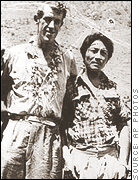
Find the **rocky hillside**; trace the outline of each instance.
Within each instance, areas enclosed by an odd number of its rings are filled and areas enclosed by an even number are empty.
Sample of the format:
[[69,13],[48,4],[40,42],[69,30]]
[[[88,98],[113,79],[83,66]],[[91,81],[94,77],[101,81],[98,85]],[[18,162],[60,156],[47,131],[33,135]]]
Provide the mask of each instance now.
[[[119,84],[120,90],[122,94],[131,97],[131,33],[131,1],[64,1],[68,9],[67,18],[64,20],[64,24],[58,36],[57,35],[57,40],[59,43],[67,48],[72,48],[74,55],[76,59],[78,70],[80,70],[83,64],[79,49],[85,37],[89,34],[94,32],[99,31],[103,33],[113,40],[114,44],[114,52],[113,56],[106,66],[104,70],[107,75],[113,80]],[[37,33],[37,27],[34,22],[33,17],[38,7],[38,3],[45,3],[45,1],[1,1],[1,33],[3,41],[1,42],[8,48],[14,45],[25,43],[34,35]]]

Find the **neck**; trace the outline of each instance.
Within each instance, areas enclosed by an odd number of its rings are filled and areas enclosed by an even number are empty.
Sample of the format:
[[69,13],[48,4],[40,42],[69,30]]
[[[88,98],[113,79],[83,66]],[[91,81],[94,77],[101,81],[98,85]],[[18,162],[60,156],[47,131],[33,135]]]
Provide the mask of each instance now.
[[96,87],[98,87],[99,83],[100,83],[100,79],[101,71],[91,71],[87,69],[87,73],[88,77],[92,84]]
[[87,69],[87,73],[88,77],[90,77],[92,79],[99,79],[100,75],[101,75],[101,71],[91,71]]
[[47,42],[49,43],[41,42],[41,41],[38,37],[38,47],[41,48],[45,56],[49,55],[49,53],[53,50],[54,46],[54,42],[51,43]]

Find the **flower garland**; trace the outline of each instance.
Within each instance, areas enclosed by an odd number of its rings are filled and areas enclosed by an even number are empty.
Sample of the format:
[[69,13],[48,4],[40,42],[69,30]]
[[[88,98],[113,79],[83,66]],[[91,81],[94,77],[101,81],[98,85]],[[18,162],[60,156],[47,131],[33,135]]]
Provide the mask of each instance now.
[[57,73],[59,72],[58,69],[58,64],[62,62],[61,59],[58,49],[59,48],[55,45],[53,50],[54,51],[50,53],[51,59],[52,57],[50,64],[47,66],[37,65],[37,63],[32,66],[32,72],[31,81],[24,86],[24,90],[28,90],[27,91],[32,93],[33,94],[34,102],[34,106],[31,108],[30,113],[33,113],[34,115],[41,116],[45,117],[49,115],[49,116],[53,114],[53,112],[51,102],[56,98],[57,94],[57,90],[58,82],[57,83],[58,78]]
[[58,64],[62,62],[60,56],[58,48],[55,43],[54,47],[53,52],[50,53],[50,55],[52,59],[49,65],[49,67],[50,67],[53,72],[54,70],[54,73],[58,73],[55,71],[58,71]]

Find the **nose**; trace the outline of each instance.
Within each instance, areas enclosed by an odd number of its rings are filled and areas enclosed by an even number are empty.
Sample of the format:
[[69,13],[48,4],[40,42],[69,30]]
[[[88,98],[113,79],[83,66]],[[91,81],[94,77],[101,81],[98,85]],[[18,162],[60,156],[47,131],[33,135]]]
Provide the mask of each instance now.
[[100,53],[100,51],[98,51],[95,55],[96,60],[97,59],[101,59],[102,57]]
[[54,20],[52,20],[48,26],[50,28],[54,28]]

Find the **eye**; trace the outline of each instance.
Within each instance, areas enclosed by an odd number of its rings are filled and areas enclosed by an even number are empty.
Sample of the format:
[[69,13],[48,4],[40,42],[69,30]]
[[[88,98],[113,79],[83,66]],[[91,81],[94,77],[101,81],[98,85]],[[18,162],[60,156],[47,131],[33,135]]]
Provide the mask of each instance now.
[[98,52],[98,49],[90,49],[88,50],[95,54]]
[[48,25],[52,20],[52,18],[50,17],[45,17],[43,18]]
[[59,20],[61,19],[55,19],[54,22],[56,25],[59,25],[61,21]]
[[108,51],[106,50],[102,50],[100,51],[101,55],[106,56],[104,55],[108,55]]

